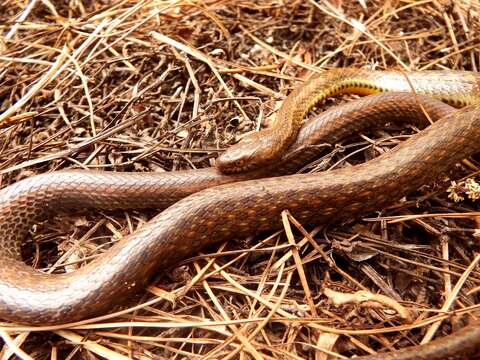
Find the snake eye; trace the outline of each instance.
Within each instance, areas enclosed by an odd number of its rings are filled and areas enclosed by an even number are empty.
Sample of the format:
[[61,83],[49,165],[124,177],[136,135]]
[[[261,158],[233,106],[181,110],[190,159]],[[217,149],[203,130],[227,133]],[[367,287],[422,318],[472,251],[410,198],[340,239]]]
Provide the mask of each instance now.
[[245,164],[245,163],[244,159],[239,159],[234,162],[235,169],[236,168],[240,170],[242,170]]

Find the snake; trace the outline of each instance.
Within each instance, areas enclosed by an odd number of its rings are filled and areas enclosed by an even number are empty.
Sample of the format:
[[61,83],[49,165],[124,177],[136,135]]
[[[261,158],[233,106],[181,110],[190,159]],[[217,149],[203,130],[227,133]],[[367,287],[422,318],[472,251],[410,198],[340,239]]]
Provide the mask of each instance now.
[[320,73],[313,76],[301,86],[295,88],[282,104],[278,112],[274,123],[269,127],[259,132],[253,132],[243,137],[240,142],[231,147],[216,160],[216,167],[225,173],[234,173],[243,172],[262,167],[279,160],[281,156],[293,142],[303,122],[305,115],[313,106],[331,96],[350,93],[360,94],[364,95],[388,91],[413,91],[417,93],[437,97],[443,101],[456,107],[461,107],[478,102],[479,96],[479,77],[477,73],[465,71],[423,71],[404,73],[397,71],[375,71],[352,68],[331,69],[325,73]]
[[[265,170],[253,167],[247,172],[222,173],[219,169],[208,169],[162,173],[124,173],[71,170],[42,174],[21,180],[0,190],[0,318],[22,324],[43,325],[70,322],[106,313],[146,286],[154,274],[165,270],[209,245],[235,237],[244,238],[263,231],[281,228],[281,212],[287,208],[300,222],[315,224],[350,218],[385,207],[422,186],[450,168],[457,162],[480,151],[480,77],[474,72],[440,71],[403,73],[345,69],[345,77],[340,70],[335,70],[336,77],[342,79],[341,92],[356,92],[367,94],[377,91],[415,90],[417,95],[398,93],[374,95],[327,111],[319,117],[320,121],[308,123],[299,130],[297,140],[288,141],[287,153],[280,157],[280,166],[266,164]],[[102,255],[74,272],[58,274],[47,274],[37,271],[24,263],[21,257],[20,246],[33,225],[61,211],[85,209],[166,208],[135,232],[117,243]],[[284,175],[299,167],[302,152],[309,158],[319,151],[313,142],[306,141],[305,136],[317,134],[316,141],[334,143],[352,132],[382,119],[410,117],[423,118],[423,110],[437,121],[390,151],[363,164],[321,173]],[[480,325],[473,323],[453,334],[407,350],[365,358],[372,359],[405,359],[424,358],[433,359],[474,353],[480,344]],[[295,90],[286,98],[280,111],[305,112],[305,101],[296,102],[291,97],[305,98],[305,91]],[[325,82],[320,75],[304,84],[318,101],[323,100],[312,89],[324,94],[323,86],[312,86],[312,81]],[[462,108],[458,110],[417,94],[430,95]],[[388,88],[384,74],[396,85]]]

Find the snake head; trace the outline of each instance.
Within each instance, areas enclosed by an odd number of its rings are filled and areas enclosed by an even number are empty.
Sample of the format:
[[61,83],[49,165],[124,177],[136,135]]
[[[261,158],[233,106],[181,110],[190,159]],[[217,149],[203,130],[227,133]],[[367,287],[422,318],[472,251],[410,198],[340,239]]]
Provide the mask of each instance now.
[[237,143],[228,148],[222,155],[217,158],[215,165],[222,173],[228,174],[246,172],[258,168],[266,162],[262,159],[268,158],[269,149],[265,141],[264,131],[251,133],[245,136]]

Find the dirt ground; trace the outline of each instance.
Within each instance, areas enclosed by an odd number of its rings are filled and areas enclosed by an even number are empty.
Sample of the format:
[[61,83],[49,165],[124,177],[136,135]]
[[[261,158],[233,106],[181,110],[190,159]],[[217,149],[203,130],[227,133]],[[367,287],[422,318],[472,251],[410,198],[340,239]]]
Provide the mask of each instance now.
[[[2,188],[32,175],[71,168],[110,171],[162,172],[209,167],[220,152],[247,132],[267,126],[286,95],[313,71],[345,67],[410,70],[449,69],[480,70],[480,3],[476,0],[369,1],[363,0],[160,1],[4,0],[0,2],[0,184]],[[152,285],[114,316],[87,321],[83,325],[15,331],[10,323],[1,323],[0,334],[4,340],[1,358],[68,359],[161,359],[166,358],[253,359],[333,359],[334,353],[345,358],[404,348],[436,336],[445,336],[478,316],[480,280],[477,264],[480,238],[480,159],[477,155],[458,164],[439,178],[386,209],[322,227],[304,227],[319,246],[312,246],[294,224],[294,239],[288,239],[284,231],[238,240],[205,249],[167,272],[161,272]],[[105,252],[112,243],[135,231],[159,211],[154,209],[142,211],[83,211],[63,215],[34,227],[23,248],[25,260],[40,270],[58,272],[72,271]],[[304,168],[304,172],[316,172],[358,164],[387,151],[419,129],[409,123],[363,132],[334,147],[318,161]],[[311,116],[341,101],[353,100],[357,96],[343,96],[315,109]],[[363,301],[361,296],[372,296],[374,301]],[[13,339],[17,348],[4,345]],[[413,321],[400,316],[404,310]]]

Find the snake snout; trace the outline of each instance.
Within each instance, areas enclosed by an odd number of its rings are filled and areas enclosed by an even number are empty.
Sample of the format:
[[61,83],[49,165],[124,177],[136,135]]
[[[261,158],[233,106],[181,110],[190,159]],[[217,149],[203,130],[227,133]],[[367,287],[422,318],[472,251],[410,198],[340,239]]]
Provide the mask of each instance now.
[[261,167],[257,160],[262,157],[262,145],[263,143],[261,138],[259,138],[258,133],[251,133],[242,138],[238,143],[230,147],[221,155],[216,159],[215,166],[223,173],[228,174],[245,172]]
[[244,152],[238,151],[242,153],[239,155],[235,148],[236,146],[241,144],[237,144],[228,149],[225,153],[218,157],[215,163],[216,168],[223,173],[228,174],[239,173],[247,171],[252,168],[252,163],[248,161],[248,156]]

